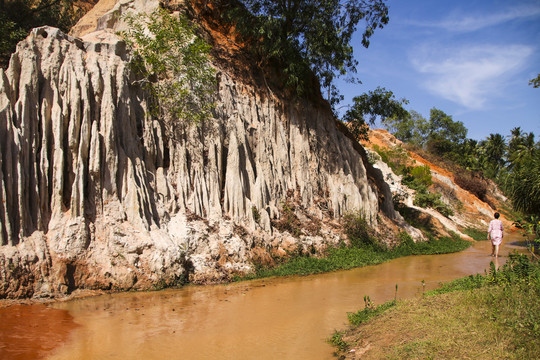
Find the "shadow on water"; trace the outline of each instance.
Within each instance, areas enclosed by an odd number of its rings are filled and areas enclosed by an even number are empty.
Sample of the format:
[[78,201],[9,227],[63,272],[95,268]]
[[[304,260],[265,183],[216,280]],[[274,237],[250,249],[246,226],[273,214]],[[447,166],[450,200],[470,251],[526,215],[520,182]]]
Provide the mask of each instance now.
[[[347,327],[347,313],[363,309],[363,296],[368,295],[377,304],[392,299],[398,284],[398,299],[420,296],[423,291],[435,288],[438,284],[471,274],[482,273],[489,267],[491,247],[489,241],[481,241],[465,251],[453,254],[404,257],[379,265],[312,276],[265,279],[231,284],[201,287],[189,286],[181,289],[156,292],[113,294],[53,304],[48,307],[37,306],[44,314],[49,310],[52,318],[37,316],[35,322],[49,324],[43,335],[28,330],[31,326],[18,325],[11,319],[7,328],[5,309],[0,314],[3,331],[1,339],[4,355],[13,347],[6,342],[27,343],[29,347],[42,345],[44,340],[58,329],[63,329],[62,321],[80,324],[77,328],[69,328],[70,336],[59,335],[61,346],[47,353],[46,359],[274,359],[332,359],[333,348],[324,341],[336,330]],[[503,245],[499,266],[505,264],[508,253],[521,248],[513,244],[516,236]],[[44,352],[33,352],[27,358],[43,356]],[[30,319],[34,307],[25,308]],[[10,332],[12,341],[3,337]],[[63,314],[60,319],[54,318],[54,314]],[[14,341],[19,335],[24,340]]]

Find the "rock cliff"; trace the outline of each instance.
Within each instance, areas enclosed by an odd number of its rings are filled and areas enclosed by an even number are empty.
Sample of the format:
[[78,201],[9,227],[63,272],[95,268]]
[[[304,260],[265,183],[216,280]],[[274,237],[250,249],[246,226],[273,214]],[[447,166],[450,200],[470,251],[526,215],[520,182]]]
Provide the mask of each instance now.
[[[397,148],[404,149],[408,147],[385,130],[375,129],[369,131],[369,142],[365,142],[366,150],[378,158],[374,166],[381,170],[390,187],[392,194],[400,196],[408,208],[417,214],[418,220],[433,228],[440,236],[449,236],[451,232],[457,233],[461,238],[472,239],[462,231],[470,228],[487,230],[489,223],[493,218],[493,213],[497,210],[497,206],[507,203],[508,199],[501,193],[493,182],[484,179],[487,192],[484,200],[480,199],[474,194],[461,187],[457,183],[455,174],[431,162],[416,152],[407,150],[409,166],[428,166],[431,172],[433,183],[430,187],[430,191],[441,195],[441,200],[452,210],[453,214],[447,217],[433,209],[415,206],[413,202],[415,191],[402,184],[401,177],[396,175],[376,154],[375,147],[390,149]],[[506,229],[515,229],[511,220],[506,219],[503,212],[501,219]]]
[[[50,27],[35,28],[27,39],[19,44],[7,70],[0,73],[0,298],[52,296],[69,293],[77,289],[145,289],[173,284],[186,280],[200,283],[226,280],[232,275],[251,271],[254,263],[270,261],[291,251],[317,253],[341,240],[337,219],[347,211],[362,211],[373,225],[395,218],[388,186],[380,181],[382,175],[365,161],[362,149],[338,128],[327,105],[305,100],[290,100],[280,93],[256,86],[257,81],[239,78],[222,62],[217,62],[218,100],[213,119],[199,126],[185,126],[181,139],[167,139],[159,121],[151,117],[144,91],[133,81],[125,46],[113,33],[121,27],[118,15],[130,9],[151,9],[159,5],[157,1],[123,0],[118,2],[103,0],[97,4],[96,31],[85,29],[82,38],[72,37]],[[293,219],[302,225],[292,232],[283,224]]]

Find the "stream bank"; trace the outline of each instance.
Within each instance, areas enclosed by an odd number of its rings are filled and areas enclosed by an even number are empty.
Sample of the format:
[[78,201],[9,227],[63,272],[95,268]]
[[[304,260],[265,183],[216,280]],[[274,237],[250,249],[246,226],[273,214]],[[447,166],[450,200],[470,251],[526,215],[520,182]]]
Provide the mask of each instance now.
[[[127,358],[168,359],[296,359],[300,358],[319,359],[332,359],[334,348],[325,341],[335,330],[347,327],[347,313],[363,308],[363,296],[368,294],[376,304],[392,299],[398,283],[398,299],[409,298],[421,295],[423,279],[427,290],[436,288],[439,283],[476,273],[483,273],[491,261],[489,241],[481,241],[464,251],[452,254],[412,256],[397,259],[378,265],[311,276],[263,279],[222,285],[173,289],[154,292],[112,294],[51,304],[46,307],[48,312],[62,311],[72,317],[72,323],[78,325],[69,330],[69,338],[47,353],[45,359],[95,359],[99,358],[120,359]],[[9,339],[2,337],[1,355],[8,358],[13,348],[40,346],[26,331],[30,324],[20,323],[16,328],[6,329],[13,336]],[[502,251],[501,264],[505,263],[508,253],[520,247],[505,241]],[[12,313],[9,309],[0,309],[0,320],[3,324]],[[50,332],[58,331],[62,326],[50,326]]]

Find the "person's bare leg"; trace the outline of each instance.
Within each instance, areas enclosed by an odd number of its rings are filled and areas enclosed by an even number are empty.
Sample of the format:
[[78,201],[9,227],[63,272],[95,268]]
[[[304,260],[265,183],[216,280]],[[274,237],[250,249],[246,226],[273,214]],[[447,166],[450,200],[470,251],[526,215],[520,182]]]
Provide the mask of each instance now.
[[495,245],[492,244],[492,249],[491,256],[494,256],[495,254]]
[[495,245],[495,257],[498,257],[499,247],[499,245]]

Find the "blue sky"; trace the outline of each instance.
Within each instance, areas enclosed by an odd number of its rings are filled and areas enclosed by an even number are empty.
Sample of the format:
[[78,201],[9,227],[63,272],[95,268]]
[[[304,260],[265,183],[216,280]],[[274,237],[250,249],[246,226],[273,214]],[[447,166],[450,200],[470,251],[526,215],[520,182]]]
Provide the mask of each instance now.
[[410,102],[405,108],[419,112],[428,120],[430,109],[435,107],[452,116],[453,120],[463,122],[468,130],[468,138],[483,140],[491,133],[499,133],[505,136],[510,135],[510,130],[519,126],[523,131],[533,132],[540,141],[540,89],[527,84],[540,73],[540,0],[388,0],[390,22],[382,29],[376,29],[368,49],[362,47],[359,36],[354,40],[355,56],[359,62],[357,75],[363,84],[339,83],[340,90],[346,96],[343,105],[350,104],[352,97],[374,89],[379,86],[393,91],[397,98],[406,98]]

